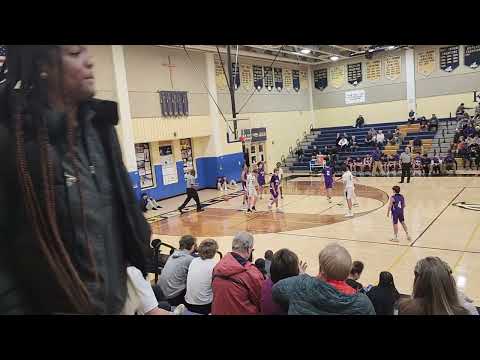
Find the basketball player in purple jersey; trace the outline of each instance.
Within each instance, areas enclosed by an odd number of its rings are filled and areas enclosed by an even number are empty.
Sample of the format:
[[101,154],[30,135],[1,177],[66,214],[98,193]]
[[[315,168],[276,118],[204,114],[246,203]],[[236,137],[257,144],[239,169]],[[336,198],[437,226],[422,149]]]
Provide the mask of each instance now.
[[279,211],[278,206],[278,200],[280,188],[280,180],[278,174],[278,168],[275,168],[270,180],[270,192],[271,196],[270,200],[268,204],[268,208],[271,210],[273,203],[275,203],[277,211]]
[[405,201],[404,197],[400,193],[400,186],[393,186],[392,189],[394,193],[390,198],[389,206],[387,212],[387,217],[389,217],[391,211],[393,223],[394,237],[390,240],[394,242],[399,242],[398,237],[398,222],[400,222],[407,236],[408,241],[411,241],[406,224],[405,223],[404,217]]
[[263,160],[257,163],[258,173],[257,179],[259,187],[259,196],[261,200],[262,198],[265,182],[265,168]]
[[332,189],[334,181],[333,179],[334,173],[334,172],[330,165],[330,162],[327,162],[327,165],[324,167],[323,171],[324,179],[324,183],[326,191],[326,195],[329,203],[333,202],[332,201]]

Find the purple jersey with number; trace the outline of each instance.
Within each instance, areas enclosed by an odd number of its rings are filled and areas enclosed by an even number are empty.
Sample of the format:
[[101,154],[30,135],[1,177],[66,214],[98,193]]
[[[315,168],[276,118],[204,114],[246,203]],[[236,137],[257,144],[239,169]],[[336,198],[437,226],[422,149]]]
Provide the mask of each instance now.
[[278,197],[279,193],[279,187],[280,181],[278,175],[273,174],[270,180],[270,192],[273,198],[275,199]]
[[398,215],[403,214],[403,210],[405,205],[405,201],[403,195],[399,194],[395,194],[392,198],[393,199],[393,203],[391,211],[392,211],[392,214],[394,214]]
[[260,186],[266,185],[265,184],[265,171],[263,166],[260,166],[258,170],[258,175],[257,179]]
[[325,166],[323,170],[324,180],[325,186],[328,190],[328,188],[332,188],[333,184],[333,169],[329,166]]

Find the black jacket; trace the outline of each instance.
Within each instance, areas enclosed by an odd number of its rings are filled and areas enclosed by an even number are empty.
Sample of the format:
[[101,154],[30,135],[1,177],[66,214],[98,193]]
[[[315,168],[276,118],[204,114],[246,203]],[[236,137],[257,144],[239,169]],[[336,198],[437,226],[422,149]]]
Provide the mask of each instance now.
[[[19,186],[15,160],[15,137],[12,128],[5,119],[0,119],[0,210],[0,314],[47,313],[63,311],[62,296],[58,296],[58,303],[51,303],[52,295],[59,291],[44,259],[33,236],[33,230],[23,207],[22,193]],[[124,274],[123,264],[129,263],[145,273],[148,245],[150,240],[151,230],[139,208],[132,189],[132,185],[127,171],[123,163],[121,150],[114,126],[118,123],[117,105],[113,102],[93,99],[81,105],[81,110],[89,112],[91,128],[86,137],[94,136],[100,140],[103,157],[98,161],[108,179],[111,193],[111,204],[106,204],[119,219],[122,249],[112,252],[102,248],[104,258],[96,260],[104,263],[104,287],[117,285],[113,283],[108,286],[109,278],[124,279],[115,273],[111,273],[112,269],[121,268]],[[55,176],[55,197],[57,205],[57,218],[60,224],[61,236],[77,269],[85,267],[84,259],[75,252],[81,244],[75,244],[75,223],[64,220],[70,216],[75,219],[66,182],[62,183],[63,173],[59,177]],[[26,119],[25,148],[27,161],[34,184],[34,188],[40,199],[43,193],[40,174],[38,146],[27,121],[38,121],[38,119]],[[65,166],[58,154],[65,140],[64,121],[57,122],[48,127],[51,147],[49,153],[55,170]],[[103,213],[88,214],[95,219],[97,223],[104,223],[106,228],[98,229],[98,233],[109,234],[108,225]],[[121,287],[125,287],[117,297],[116,312],[125,300],[126,285],[122,282]],[[97,238],[96,246],[102,246],[97,242],[103,238],[97,234],[97,229],[88,228],[89,238]],[[86,200],[85,208],[90,209],[87,201],[96,195],[90,193],[87,187],[84,196]],[[94,302],[101,307],[108,308],[100,297]],[[48,300],[42,296],[49,292]]]

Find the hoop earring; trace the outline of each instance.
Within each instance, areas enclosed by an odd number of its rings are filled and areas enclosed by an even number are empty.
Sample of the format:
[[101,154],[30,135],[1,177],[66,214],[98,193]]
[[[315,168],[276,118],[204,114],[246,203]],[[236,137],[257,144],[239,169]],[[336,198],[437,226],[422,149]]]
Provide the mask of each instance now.
[[46,72],[41,72],[40,74],[40,78],[44,79],[48,78],[48,73]]

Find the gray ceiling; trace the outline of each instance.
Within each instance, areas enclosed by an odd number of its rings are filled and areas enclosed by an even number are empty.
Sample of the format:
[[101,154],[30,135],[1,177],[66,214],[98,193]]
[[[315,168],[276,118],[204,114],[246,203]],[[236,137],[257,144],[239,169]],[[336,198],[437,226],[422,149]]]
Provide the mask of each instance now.
[[[335,55],[340,60],[361,56],[365,58],[372,58],[378,53],[392,50],[407,46],[409,45],[230,45],[232,55],[236,56],[238,51],[238,55],[257,58],[270,59],[276,58],[279,61],[298,63],[312,65],[324,64],[335,61],[330,58]],[[226,53],[226,45],[186,45],[187,48],[196,50]],[[308,53],[301,52],[308,49]]]

